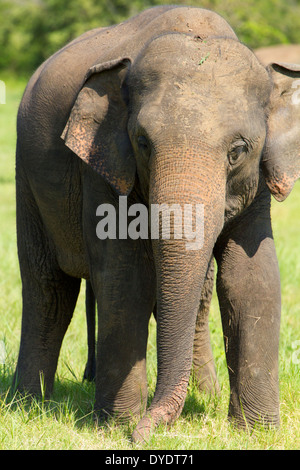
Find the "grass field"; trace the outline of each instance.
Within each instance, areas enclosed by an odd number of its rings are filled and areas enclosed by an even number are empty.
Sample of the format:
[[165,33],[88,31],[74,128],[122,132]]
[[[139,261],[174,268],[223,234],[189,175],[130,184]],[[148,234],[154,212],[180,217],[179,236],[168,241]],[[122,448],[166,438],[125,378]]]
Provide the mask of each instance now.
[[[94,385],[81,382],[87,354],[84,297],[81,293],[72,322],[64,340],[59,362],[54,392],[50,401],[40,400],[29,403],[19,397],[8,401],[7,396],[17,358],[21,323],[21,287],[16,248],[14,168],[15,133],[15,120],[18,103],[25,85],[24,81],[6,80],[6,105],[0,105],[0,219],[1,223],[0,242],[0,341],[5,344],[6,355],[5,364],[0,365],[0,449],[139,449],[131,444],[130,437],[135,423],[119,424],[112,420],[104,427],[96,429],[92,416]],[[203,449],[299,449],[300,444],[300,224],[300,181],[285,204],[273,203],[273,224],[282,280],[282,319],[280,349],[280,397],[281,429],[268,431],[260,429],[251,432],[234,430],[227,422],[229,388],[218,305],[215,294],[212,302],[210,325],[214,354],[221,387],[220,397],[212,398],[201,395],[192,382],[182,415],[171,428],[161,426],[146,448],[174,450]],[[148,359],[149,400],[153,396],[156,377],[155,325],[152,321],[150,328]]]

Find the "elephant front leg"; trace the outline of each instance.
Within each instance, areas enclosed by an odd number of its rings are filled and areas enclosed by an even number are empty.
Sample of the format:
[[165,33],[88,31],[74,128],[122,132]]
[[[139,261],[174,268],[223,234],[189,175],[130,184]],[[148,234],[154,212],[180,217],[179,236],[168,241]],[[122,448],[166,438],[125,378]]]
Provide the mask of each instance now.
[[199,390],[211,393],[218,393],[220,389],[217,377],[212,350],[210,341],[209,324],[209,313],[214,284],[214,258],[212,257],[207,273],[205,282],[202,290],[201,299],[197,316],[194,341],[193,354],[193,373],[198,385]]
[[249,216],[244,218],[244,223],[232,231],[223,244],[218,246],[218,270],[217,289],[223,324],[224,339],[230,382],[230,394],[229,419],[238,425],[243,427],[252,426],[256,423],[275,426],[279,424],[278,348],[279,342],[280,313],[281,309],[279,270],[272,235],[270,218],[268,212],[264,217],[254,211],[251,217],[251,210]]
[[93,268],[92,277],[92,284],[97,297],[98,311],[98,326],[96,382],[95,413],[100,420],[112,416],[128,419],[136,415],[140,416],[144,411],[147,405],[146,355],[149,319],[155,302],[155,278],[149,262],[144,256],[140,241],[125,240],[121,242],[117,240],[107,244],[101,272]]

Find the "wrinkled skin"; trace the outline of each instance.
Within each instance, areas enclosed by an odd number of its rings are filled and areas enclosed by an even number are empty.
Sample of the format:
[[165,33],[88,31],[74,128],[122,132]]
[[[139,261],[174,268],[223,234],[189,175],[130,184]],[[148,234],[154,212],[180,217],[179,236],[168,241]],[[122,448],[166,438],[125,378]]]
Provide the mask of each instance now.
[[[98,324],[95,412],[101,419],[113,413],[124,418],[145,413],[132,435],[135,441],[145,441],[160,422],[171,424],[179,415],[183,407],[195,349],[195,364],[203,388],[211,389],[215,379],[207,325],[208,306],[210,302],[213,255],[218,263],[217,290],[221,310],[231,390],[229,416],[238,426],[253,425],[256,421],[277,425],[279,421],[278,370],[278,344],[280,317],[280,281],[270,219],[270,190],[280,201],[286,197],[299,173],[299,106],[292,107],[288,98],[299,69],[290,70],[280,65],[265,69],[250,50],[240,43],[229,25],[215,13],[197,8],[159,7],[147,11],[118,26],[88,33],[61,50],[40,67],[28,84],[18,113],[17,174],[17,205],[18,247],[23,289],[23,311],[21,341],[15,381],[19,389],[39,394],[41,372],[47,393],[51,393],[61,344],[74,310],[82,278],[89,279],[97,300]],[[135,203],[154,204],[202,204],[204,208],[204,241],[201,250],[186,250],[186,239],[99,239],[96,234],[96,209],[102,203],[112,204],[119,215],[118,195],[128,196],[128,207]],[[149,318],[156,304],[158,373],[155,395],[147,411],[146,352]],[[282,114],[289,115],[289,129],[285,130]],[[178,228],[172,223],[171,234]]]
[[[215,368],[212,350],[210,343],[210,337],[208,320],[214,285],[214,263],[212,259],[207,272],[206,277],[202,291],[199,308],[197,316],[193,352],[193,377],[197,382],[199,390],[215,394],[219,392],[220,390]],[[85,368],[83,379],[91,382],[95,381],[96,371],[96,350],[95,346],[96,328],[95,320],[96,316],[96,300],[89,280],[86,283],[86,310],[87,332],[88,356]],[[156,320],[156,304],[152,313]]]
[[[208,321],[209,315],[210,305],[212,297],[214,285],[214,263],[212,259],[207,272],[205,282],[202,290],[199,308],[197,316],[193,352],[193,377],[197,381],[199,390],[213,394],[218,393],[220,389],[216,373],[210,340],[209,327]],[[96,355],[95,346],[96,326],[95,322],[96,314],[96,300],[90,282],[86,281],[86,311],[87,331],[88,357],[84,373],[83,379],[91,382],[95,381],[96,371]],[[156,304],[152,313],[156,320]]]

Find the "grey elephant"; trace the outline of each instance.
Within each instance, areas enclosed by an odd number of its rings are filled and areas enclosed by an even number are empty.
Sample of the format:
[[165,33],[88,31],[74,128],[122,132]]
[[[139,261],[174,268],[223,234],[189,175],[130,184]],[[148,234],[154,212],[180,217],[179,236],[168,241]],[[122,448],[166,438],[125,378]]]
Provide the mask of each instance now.
[[[279,200],[285,199],[299,176],[300,107],[293,87],[300,76],[300,67],[275,64],[266,69],[246,46],[240,43],[230,26],[217,14],[205,9],[169,6],[150,9],[119,25],[86,33],[56,53],[37,70],[28,84],[19,109],[16,165],[18,250],[23,289],[23,306],[21,340],[15,378],[16,387],[31,393],[40,393],[40,375],[43,374],[46,393],[51,393],[62,340],[72,317],[82,279],[89,280],[97,300],[99,326],[97,348],[95,412],[101,419],[111,414],[125,418],[144,413],[133,433],[133,441],[145,441],[159,423],[172,423],[180,414],[184,404],[193,358],[194,337],[198,346],[197,357],[205,365],[211,353],[207,337],[207,305],[210,295],[212,258],[218,263],[217,290],[221,311],[230,383],[229,417],[238,425],[253,425],[256,421],[274,425],[279,424],[278,345],[280,318],[280,281],[270,219],[270,192]],[[175,207],[181,210],[190,209],[190,231],[182,231],[183,219],[170,215],[169,236],[165,236],[162,217],[158,217],[158,230],[150,236],[145,227],[138,236],[129,236],[134,221],[137,235],[137,208],[152,219],[155,209]],[[149,318],[156,304],[158,373],[154,399],[147,410],[146,350]],[[128,206],[128,214],[124,217],[123,204]]]

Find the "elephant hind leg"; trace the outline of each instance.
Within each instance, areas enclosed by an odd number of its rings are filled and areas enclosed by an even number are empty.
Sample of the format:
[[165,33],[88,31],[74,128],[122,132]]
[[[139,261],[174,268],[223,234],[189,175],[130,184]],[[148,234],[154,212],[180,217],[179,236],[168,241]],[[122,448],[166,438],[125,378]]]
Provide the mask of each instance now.
[[19,260],[21,273],[23,302],[21,340],[18,361],[14,379],[14,386],[20,390],[35,394],[41,394],[41,382],[45,392],[47,396],[52,390],[59,353],[62,341],[73,314],[80,287],[80,279],[76,279],[67,275],[60,269],[56,260],[55,252],[48,238],[36,204],[28,186],[17,184],[17,227]]
[[210,341],[209,324],[208,325],[209,311],[213,292],[214,280],[214,261],[213,256],[210,262],[205,281],[202,291],[200,303],[196,321],[193,356],[193,373],[198,385],[199,390],[215,394],[219,392],[220,389],[216,373],[213,355]]
[[83,379],[91,382],[95,381],[96,369],[96,331],[96,301],[92,286],[90,281],[86,281],[86,300],[85,298],[86,306],[87,335],[88,349],[88,357],[84,373]]

